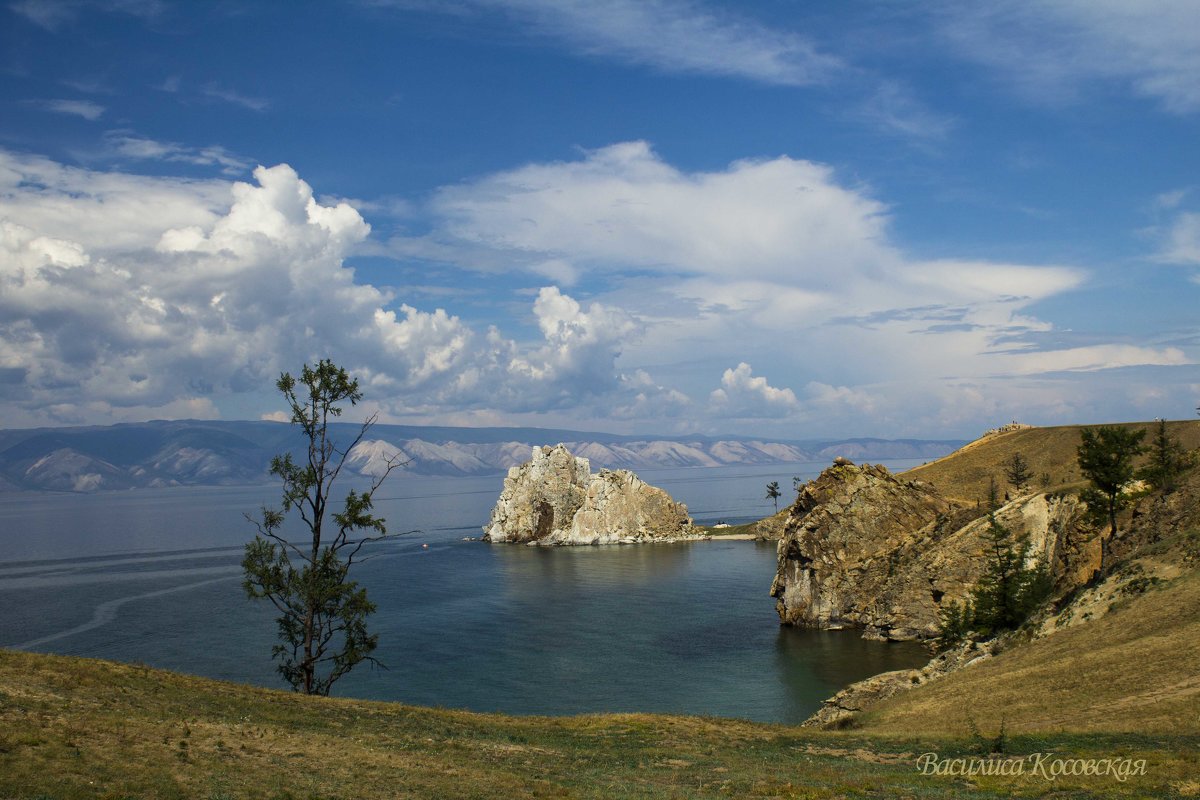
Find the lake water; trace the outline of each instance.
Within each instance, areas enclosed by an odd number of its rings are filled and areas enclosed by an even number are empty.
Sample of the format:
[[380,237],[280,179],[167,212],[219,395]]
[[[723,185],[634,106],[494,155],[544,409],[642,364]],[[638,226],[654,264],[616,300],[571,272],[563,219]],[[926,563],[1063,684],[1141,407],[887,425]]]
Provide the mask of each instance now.
[[[463,541],[480,535],[503,478],[447,478],[396,476],[378,493],[377,509],[401,536],[375,545],[354,574],[379,608],[370,625],[381,636],[377,655],[389,669],[359,668],[335,685],[335,694],[523,715],[614,711],[674,712],[785,722],[800,722],[845,684],[882,671],[922,664],[926,657],[919,645],[865,642],[854,632],[816,632],[780,627],[768,590],[775,570],[775,545],[743,541],[571,548],[542,548]],[[272,607],[246,599],[240,586],[242,545],[253,533],[242,514],[278,500],[276,486],[224,488],[195,487],[86,495],[0,494],[0,548],[0,646],[112,659],[267,686],[281,686],[269,655],[275,634]],[[746,521],[773,511],[764,486],[777,479],[789,497],[792,476],[813,477],[826,463],[644,471],[638,474],[686,503],[697,522]],[[895,470],[917,462],[887,462]]]

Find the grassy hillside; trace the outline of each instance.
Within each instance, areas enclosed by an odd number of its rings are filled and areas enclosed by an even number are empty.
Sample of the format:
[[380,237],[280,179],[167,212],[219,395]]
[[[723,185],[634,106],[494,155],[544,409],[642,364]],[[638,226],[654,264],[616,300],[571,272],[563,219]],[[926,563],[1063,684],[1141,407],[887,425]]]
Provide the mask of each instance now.
[[[1077,484],[1082,480],[1076,464],[1076,450],[1080,442],[1080,425],[1026,429],[989,436],[975,441],[946,457],[907,471],[905,477],[931,483],[948,497],[973,502],[986,498],[990,478],[994,476],[1002,495],[1007,486],[1002,465],[1018,451],[1030,465],[1034,488],[1043,488],[1043,475],[1050,479],[1044,488],[1060,488]],[[1188,449],[1200,448],[1200,420],[1168,422],[1168,432]],[[1153,435],[1154,422],[1124,423],[1119,426],[1147,431],[1145,441],[1149,442]]]
[[893,698],[862,717],[863,730],[879,733],[937,733],[966,728],[968,710],[981,728],[997,731],[1002,721],[1009,732],[1091,731],[1200,734],[1200,572],[1192,571],[1164,584],[1134,583],[1135,591],[1117,599],[1111,611],[1100,618],[1012,648],[988,660]]
[[[817,798],[853,797],[982,798],[1043,795],[1049,784],[1031,776],[966,778],[918,774],[916,756],[931,751],[945,757],[973,754],[973,741],[819,732],[729,720],[628,714],[551,718],[520,718],[359,701],[310,698],[110,662],[0,651],[0,798],[376,798],[409,797],[721,798],[734,797]],[[1052,787],[1063,796],[1169,796],[1193,790],[1197,736],[1054,735],[1013,739],[1010,755],[1054,750],[1060,757],[1147,758],[1146,774],[1120,784],[1111,777],[1060,777]]]

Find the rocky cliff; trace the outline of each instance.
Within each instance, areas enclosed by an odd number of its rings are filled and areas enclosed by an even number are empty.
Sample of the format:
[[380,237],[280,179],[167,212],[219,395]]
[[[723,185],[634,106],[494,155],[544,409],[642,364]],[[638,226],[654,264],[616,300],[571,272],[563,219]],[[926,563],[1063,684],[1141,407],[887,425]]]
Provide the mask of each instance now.
[[592,476],[588,459],[574,456],[561,444],[554,447],[534,447],[530,461],[510,469],[485,531],[484,541],[555,545],[602,544],[676,540],[702,537],[693,528],[685,505],[676,502],[663,490],[647,484],[631,472],[624,470],[603,470]]
[[[982,573],[987,520],[979,510],[950,503],[928,484],[900,479],[881,466],[834,465],[803,487],[790,511],[778,552],[778,570],[771,589],[782,623],[829,629],[860,627],[868,638],[903,640],[936,637],[943,606],[964,600]],[[1058,589],[1064,591],[1087,582],[1099,567],[1100,545],[1098,535],[1082,522],[1082,511],[1076,498],[1038,494],[1018,497],[995,512],[998,520],[1017,536],[1028,536],[1032,545],[1030,558],[1050,565]]]
[[[1146,672],[1147,684],[1125,685],[1124,690],[1140,698],[1087,706],[1084,714],[1091,723],[1106,709],[1115,716],[1132,709],[1161,708],[1183,696],[1179,688],[1188,684],[1187,659],[1179,657],[1179,643],[1189,639],[1176,629],[1195,617],[1196,593],[1189,583],[1200,562],[1200,470],[1182,477],[1173,490],[1143,495],[1122,519],[1119,537],[1106,544],[1110,561],[1099,578],[1100,540],[1079,525],[1077,501],[1040,493],[1015,500],[996,512],[1007,527],[1025,526],[1037,555],[1051,564],[1063,596],[1035,612],[1026,628],[985,642],[966,641],[935,657],[924,668],[883,673],[850,685],[826,702],[804,725],[829,728],[852,725],[861,712],[876,709],[894,697],[1000,655],[1009,666],[992,673],[990,690],[1008,691],[1045,699],[1058,727],[1062,725],[1061,697],[1037,688],[1052,685],[1055,691],[1075,676],[1068,675],[1077,659],[1052,657],[1032,669],[1020,660],[1043,640],[1071,630],[1087,647],[1071,644],[1066,651],[1087,652],[1093,674],[1118,674],[1116,665],[1129,662],[1129,653],[1153,650],[1157,657],[1145,656],[1158,668],[1175,661],[1185,665],[1176,673]],[[1108,616],[1127,614],[1142,615],[1091,634],[1077,629],[1106,625]],[[942,709],[961,704],[961,689],[943,690]],[[1142,595],[1153,593],[1153,615],[1134,610]],[[977,535],[977,529],[986,519],[968,524],[962,536]],[[1101,667],[1105,659],[1112,659],[1107,669]]]

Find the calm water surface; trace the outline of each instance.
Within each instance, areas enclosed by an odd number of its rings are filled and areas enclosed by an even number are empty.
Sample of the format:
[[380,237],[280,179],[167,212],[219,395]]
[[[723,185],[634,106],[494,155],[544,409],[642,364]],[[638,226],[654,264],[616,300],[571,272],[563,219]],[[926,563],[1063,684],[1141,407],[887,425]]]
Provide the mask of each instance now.
[[[337,694],[507,713],[564,714],[606,711],[680,712],[786,722],[799,722],[845,684],[874,673],[924,663],[924,651],[916,645],[867,643],[852,632],[816,632],[781,628],[768,593],[775,566],[775,546],[745,541],[573,548],[535,548],[463,540],[478,535],[502,484],[500,478],[399,477],[383,487],[377,506],[392,531],[412,532],[375,546],[356,574],[379,608],[371,623],[382,639],[377,654],[389,670],[359,668],[336,685]],[[252,531],[242,514],[278,500],[275,486],[226,488],[199,487],[85,495],[0,494],[0,545],[9,557],[0,566],[0,646],[122,660],[268,686],[281,685],[268,654],[275,635],[272,608],[246,600],[240,586],[240,550]],[[639,471],[642,476],[687,503],[697,522],[754,520],[773,509],[762,497],[770,479],[789,489],[793,474],[811,478],[824,463],[780,466]]]

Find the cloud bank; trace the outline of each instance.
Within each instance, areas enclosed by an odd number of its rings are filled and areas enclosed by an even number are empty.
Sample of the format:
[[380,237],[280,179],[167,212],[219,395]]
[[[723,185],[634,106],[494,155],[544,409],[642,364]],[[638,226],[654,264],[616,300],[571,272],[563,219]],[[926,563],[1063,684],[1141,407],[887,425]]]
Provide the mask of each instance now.
[[[428,236],[391,241],[392,251],[434,259],[457,258],[479,270],[522,269],[529,275],[543,274],[548,263],[580,284],[607,286],[607,300],[640,319],[647,333],[627,344],[623,362],[669,376],[687,396],[707,399],[706,413],[713,418],[776,420],[793,425],[839,416],[886,415],[894,423],[924,420],[925,428],[956,423],[964,386],[991,400],[977,404],[981,415],[1010,407],[1025,417],[1043,412],[1056,418],[1095,410],[1095,399],[1076,383],[1061,384],[1060,375],[1193,363],[1180,348],[1138,342],[1099,342],[1060,330],[1033,310],[1046,302],[1087,285],[1089,270],[1076,265],[1004,263],[946,256],[934,259],[912,257],[890,235],[890,210],[867,186],[846,184],[829,166],[785,156],[736,161],[723,170],[686,172],[666,162],[645,142],[633,141],[581,153],[576,160],[529,164],[440,190],[428,205],[433,231]],[[748,364],[768,360],[785,382],[753,385],[791,392],[792,402],[750,402],[766,396],[751,388]],[[1058,381],[1055,391],[1068,399],[1049,403],[1044,381]],[[689,372],[650,365],[691,364]]]
[[593,397],[627,394],[632,403],[645,386],[626,389],[614,366],[625,340],[638,326],[627,314],[597,302],[585,306],[553,287],[542,288],[531,309],[543,339],[523,346],[492,330],[480,335],[440,308],[426,312],[394,300],[376,287],[356,283],[344,260],[369,234],[369,226],[349,204],[322,205],[290,166],[255,169],[254,183],[157,179],[68,168],[43,159],[4,154],[0,158],[0,393],[23,423],[105,421],[163,416],[214,416],[222,396],[260,391],[282,370],[329,355],[363,378],[372,398],[390,415],[484,408],[529,412],[574,406]]
[[[888,209],[867,187],[846,185],[829,166],[786,157],[738,161],[718,171],[686,172],[667,163],[642,141],[585,152],[572,161],[527,165],[440,190],[423,209],[430,234],[376,243],[365,219],[349,202],[321,201],[290,166],[258,167],[251,182],[148,177],[64,166],[47,159],[0,151],[0,403],[12,424],[103,422],[160,417],[269,414],[276,406],[269,389],[280,371],[330,356],[361,378],[369,400],[387,419],[488,424],[536,422],[718,432],[732,428],[801,436],[819,424],[866,432],[939,434],[1013,415],[1056,421],[1098,408],[1096,386],[1114,403],[1134,390],[1111,376],[1138,369],[1176,369],[1194,363],[1182,346],[1075,338],[1036,314],[1037,304],[1082,286],[1088,274],[1078,267],[910,257],[891,240]],[[446,269],[504,273],[515,282],[529,333],[516,338],[496,327],[475,327],[443,308],[426,308],[354,277],[354,254],[384,248],[397,255],[442,261]],[[112,141],[151,158],[202,158],[204,154],[127,135]],[[587,301],[546,282],[547,266],[589,288]]]

